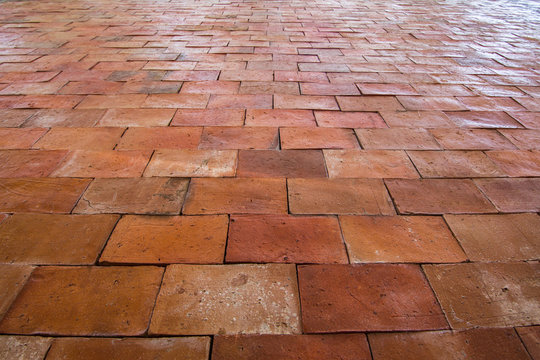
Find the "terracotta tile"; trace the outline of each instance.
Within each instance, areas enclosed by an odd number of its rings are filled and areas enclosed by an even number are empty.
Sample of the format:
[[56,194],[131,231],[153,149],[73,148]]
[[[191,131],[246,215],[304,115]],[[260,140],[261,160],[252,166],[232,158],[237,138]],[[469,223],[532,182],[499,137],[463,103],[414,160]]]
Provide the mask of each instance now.
[[340,216],[340,223],[347,247],[351,263],[386,262],[440,263],[461,262],[467,259],[461,248],[446,225],[443,219],[439,217],[420,216]]
[[490,86],[482,85],[469,85],[468,87],[478,95],[489,96],[507,97],[518,96],[525,96],[524,92],[513,86],[500,86],[488,85]]
[[471,96],[475,95],[472,92],[462,85],[452,84],[414,84],[413,86],[416,91],[418,91],[418,94],[426,96]]
[[540,255],[540,246],[536,240],[540,235],[540,217],[535,214],[509,214],[507,215],[445,215],[445,219],[470,259],[474,261],[517,261],[538,259]]
[[425,128],[454,127],[454,125],[442,111],[402,111],[398,112],[394,111],[379,111],[380,114],[389,127],[408,127],[412,128],[419,127]]
[[179,109],[176,113],[171,123],[171,126],[242,126],[244,123],[244,109],[209,109],[201,110]]
[[140,263],[151,264],[174,263],[222,263],[224,258],[227,235],[228,217],[223,215],[213,216],[137,216],[129,215],[122,218],[116,227],[100,258],[100,263]]
[[295,266],[282,264],[248,265],[238,265],[215,266],[207,265],[171,265],[167,269],[154,311],[150,328],[150,334],[181,334],[186,335],[209,334],[300,334],[300,321],[298,293]]
[[491,213],[496,211],[493,206],[484,196],[471,180],[449,179],[431,179],[415,180],[404,179],[402,180],[386,180],[386,184],[400,214],[431,214],[460,213]]
[[115,338],[56,338],[47,356],[48,360],[58,360],[72,358],[82,360],[105,359],[124,359],[147,358],[166,360],[183,359],[204,360],[208,359],[210,346],[210,338],[206,337],[177,337],[175,338],[144,339],[128,338],[121,339]]
[[360,92],[357,87],[353,84],[335,84],[313,83],[300,83],[301,93],[304,95],[360,95]]
[[339,110],[338,104],[333,96],[322,96],[300,95],[293,95],[275,94],[274,97],[274,108],[279,109],[297,109],[320,110]]
[[405,152],[401,151],[369,150],[323,150],[326,164],[330,178],[418,178],[419,176]]
[[524,107],[522,106],[512,98],[496,97],[458,97],[459,101],[465,105],[468,110],[475,111],[523,111]]
[[135,108],[141,108],[147,97],[147,94],[122,94],[120,95],[90,95],[86,96],[82,102],[77,106],[77,109],[112,109]]
[[536,130],[506,129],[498,131],[501,133],[508,139],[518,148],[524,150],[540,150],[540,131]]
[[3,290],[0,296],[0,320],[5,315],[13,301],[14,301],[30,276],[34,268],[32,266],[18,265],[12,265],[0,264],[0,285]]
[[178,93],[182,86],[182,82],[146,81],[128,81],[122,85],[122,86],[117,93],[124,94],[149,94],[172,93]]
[[408,150],[438,150],[440,147],[435,140],[427,130],[420,128],[390,128],[388,129],[356,129],[356,133],[363,148],[368,149]]
[[29,118],[36,113],[36,110],[11,109],[0,109],[0,127],[18,127],[24,123]]
[[387,127],[380,115],[374,112],[358,112],[324,111],[315,111],[315,116],[318,126],[323,127],[348,128],[383,128]]
[[178,71],[171,71],[166,74],[163,79],[165,81],[213,81],[217,80],[220,72],[215,70],[197,71],[182,70]]
[[453,329],[462,329],[476,327],[498,327],[538,324],[540,315],[537,310],[540,291],[535,285],[540,269],[538,263],[470,263],[466,264],[444,265],[424,265],[424,271]]
[[70,153],[52,175],[58,177],[140,177],[151,156],[151,151],[91,151],[75,150]]
[[210,95],[206,94],[149,94],[143,104],[139,107],[150,108],[172,108],[203,109],[207,106]]
[[330,148],[343,149],[352,149],[360,147],[353,131],[349,129],[331,128],[309,128],[306,127],[302,128],[280,128],[281,149],[326,149]]
[[496,130],[484,129],[431,129],[430,131],[437,141],[444,149],[459,150],[480,150],[503,149],[515,149],[515,146],[513,145]]
[[312,111],[308,110],[293,110],[271,109],[248,109],[246,115],[246,126],[266,126],[281,127],[285,126],[304,127],[302,126],[311,127],[316,126],[315,119]]
[[220,72],[219,80],[230,81],[273,81],[273,71],[249,70],[224,70]]
[[120,139],[125,129],[123,128],[52,128],[49,132],[42,137],[39,141],[34,144],[33,148],[38,149],[46,149],[55,150],[59,149],[78,150],[112,150]]
[[[29,214],[14,214],[0,226],[0,243],[1,261],[5,263],[28,264],[67,264],[71,265],[84,264],[93,264],[111,232],[119,217],[112,215],[82,216],[75,215]],[[61,253],[57,250],[61,248]]]
[[18,128],[0,128],[0,149],[27,149],[31,148],[33,144],[47,132],[47,129],[37,128],[20,129]]
[[305,82],[328,83],[328,79],[326,73],[322,72],[309,72],[301,71],[303,72],[291,71],[274,71],[274,81],[282,81]]
[[[417,91],[412,87],[408,84],[389,84],[367,83],[361,83],[357,85],[363,95],[418,95]],[[351,95],[349,94],[342,94],[345,95]]]
[[298,217],[292,216],[258,215],[256,216],[232,216],[229,228],[229,234],[226,257],[226,262],[249,262],[266,263],[270,262],[285,263],[349,263],[337,220],[333,217]]
[[540,179],[536,178],[517,178],[513,179],[481,179],[475,180],[476,184],[495,206],[500,212],[538,212],[540,208]]
[[189,94],[238,94],[240,86],[240,82],[226,81],[200,81],[198,82],[185,82],[182,86],[181,93]]
[[509,112],[509,114],[521,124],[525,127],[531,129],[540,129],[540,112]]
[[52,338],[19,336],[0,336],[0,356],[5,359],[16,359],[39,360],[44,359],[50,347],[53,340]]
[[58,93],[63,94],[75,94],[79,95],[98,94],[113,94],[118,93],[123,83],[110,81],[100,80],[95,81],[72,81],[65,85]]
[[364,360],[371,359],[370,351],[364,334],[331,334],[329,335],[262,335],[240,336],[215,336],[213,346],[212,359],[219,360],[233,359],[244,360],[250,359],[269,360],[278,358],[284,360],[291,360],[299,358],[308,358],[312,360]]
[[109,109],[99,121],[97,126],[135,127],[167,126],[175,113],[175,109]]
[[[162,269],[155,267],[96,267],[41,267],[36,269],[0,324],[0,331],[9,333],[32,334],[77,335],[109,336],[114,335],[141,335],[146,331],[163,273]],[[47,297],[47,302],[38,301]]]
[[50,151],[28,150],[0,150],[0,162],[2,166],[0,169],[0,177],[3,178],[41,177],[45,177],[51,174],[52,171],[58,167],[62,160],[66,157],[67,153],[66,151]]
[[484,128],[521,128],[520,124],[506,113],[489,109],[493,111],[478,111],[456,112],[447,112],[446,114],[456,125],[461,127]]
[[27,95],[15,103],[14,108],[44,109],[72,109],[83,100],[83,96],[69,95]]
[[435,356],[439,359],[473,358],[478,359],[499,358],[521,360],[529,359],[525,349],[512,329],[475,329],[456,332],[446,331],[410,333],[391,333],[369,334],[369,340],[374,360],[385,359],[391,360],[396,359],[405,360],[433,358]]
[[280,82],[274,81],[270,82],[250,81],[242,81],[239,92],[241,94],[280,94],[299,95],[300,93],[298,84],[293,82]]
[[44,178],[42,179],[0,179],[0,211],[7,212],[30,212],[53,213],[69,213],[73,208],[90,181],[85,179],[66,179]]
[[343,96],[337,96],[337,100],[342,111],[393,111],[404,110],[403,106],[399,103],[395,97],[391,96],[349,96],[351,97]]
[[540,176],[540,151],[510,150],[504,151],[490,151],[486,153],[489,158],[502,169],[502,171],[512,177]]
[[145,171],[144,176],[163,176],[186,177],[217,177],[234,176],[236,170],[237,152],[232,150],[157,150],[154,154]]
[[314,150],[284,150],[280,151],[270,150],[241,150],[239,153],[237,177],[297,177],[301,178],[322,177],[326,177],[326,170],[322,153]]
[[196,178],[191,180],[189,191],[184,205],[183,214],[212,214],[235,213],[276,214],[287,213],[287,196],[285,183],[285,179],[229,179],[225,178],[215,179],[198,179]]
[[208,109],[272,109],[272,95],[250,95],[242,94],[240,95],[212,95],[208,104]]
[[378,215],[391,215],[395,214],[394,208],[382,181],[377,179],[288,179],[288,191],[290,212],[294,214],[355,214]]
[[533,326],[529,327],[521,327],[515,328],[525,346],[530,356],[534,359],[540,358],[540,326]]
[[301,296],[303,330],[308,333],[320,332],[382,331],[415,330],[447,329],[447,323],[434,295],[418,266],[399,264],[366,264],[362,265],[302,265],[298,267],[299,288]]
[[179,214],[188,186],[188,179],[150,178],[127,178],[123,179],[95,179],[89,186],[73,211],[76,213],[88,214],[111,213],[157,214]]
[[203,131],[199,148],[202,149],[274,149],[278,147],[278,128],[262,127],[206,127]]
[[435,110],[452,111],[456,111],[467,110],[467,107],[463,105],[460,101],[453,97],[437,97],[415,96],[398,96],[398,99],[401,104],[403,104],[404,108],[408,110]]
[[307,71],[326,72],[330,72],[334,73],[341,72],[350,72],[349,68],[344,64],[321,63],[298,63],[298,67],[300,71]]
[[23,124],[23,127],[93,127],[99,119],[105,114],[105,110],[95,109],[85,109],[81,110],[75,109],[45,109],[40,110]]
[[158,127],[156,128],[130,128],[124,133],[116,149],[121,150],[143,150],[166,149],[197,149],[202,132],[202,127],[180,127],[176,128],[166,127]]
[[179,61],[150,61],[142,68],[145,70],[193,70],[196,64],[195,62]]
[[501,171],[500,167],[495,163],[481,151],[409,151],[408,153],[416,168],[424,178],[465,178],[469,177],[473,178],[484,177],[501,177],[506,175],[506,171]]

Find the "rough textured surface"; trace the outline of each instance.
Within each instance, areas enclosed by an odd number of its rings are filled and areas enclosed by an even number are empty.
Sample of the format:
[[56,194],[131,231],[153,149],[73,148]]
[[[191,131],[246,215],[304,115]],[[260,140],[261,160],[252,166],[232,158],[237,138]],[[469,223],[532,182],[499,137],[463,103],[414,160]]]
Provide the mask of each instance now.
[[233,150],[157,150],[154,154],[143,175],[149,177],[156,176],[189,177],[230,177],[235,175],[237,160],[237,151]]
[[518,327],[516,330],[532,358],[536,359],[540,357],[540,326],[532,326],[530,327]]
[[2,359],[19,360],[43,360],[53,341],[53,338],[39,337],[11,336],[0,336],[0,356]]

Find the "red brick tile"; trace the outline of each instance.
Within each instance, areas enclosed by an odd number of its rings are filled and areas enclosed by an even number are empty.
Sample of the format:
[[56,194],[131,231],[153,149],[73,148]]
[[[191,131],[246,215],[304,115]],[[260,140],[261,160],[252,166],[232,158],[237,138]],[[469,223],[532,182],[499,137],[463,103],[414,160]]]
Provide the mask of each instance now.
[[167,126],[175,113],[175,109],[109,109],[99,121],[97,125],[100,126],[132,127],[159,126]]
[[14,128],[0,128],[0,149],[28,149],[41,137],[47,132],[47,129],[37,128],[22,129]]
[[[9,333],[71,335],[141,335],[146,331],[162,276],[163,270],[156,267],[43,267],[36,269],[0,324],[0,331]],[[49,299],[45,302],[38,299]]]
[[348,128],[386,128],[386,125],[380,115],[374,112],[352,112],[330,111],[315,111],[315,116],[318,126],[323,127]]
[[320,96],[298,95],[291,95],[275,94],[274,97],[274,107],[277,109],[298,109],[331,110],[339,110],[338,104],[336,102],[335,98],[331,96]]
[[29,212],[52,213],[69,213],[73,208],[81,195],[89,184],[90,180],[82,179],[66,179],[44,178],[42,179],[0,179],[0,211],[5,212]]
[[472,261],[516,261],[537,259],[540,255],[540,247],[536,240],[540,235],[540,217],[535,214],[509,214],[507,215],[445,215],[445,219],[467,254]]
[[57,169],[53,172],[52,176],[61,177],[140,177],[151,156],[151,151],[90,151],[76,150],[69,153]]
[[530,327],[520,327],[516,328],[516,330],[527,350],[530,356],[534,359],[540,358],[540,326],[532,326]]
[[190,185],[189,191],[184,205],[183,214],[212,214],[235,213],[276,214],[287,213],[287,196],[285,180],[281,179],[232,179],[223,178],[219,179],[192,179]]
[[324,150],[324,155],[329,176],[335,178],[418,178],[419,176],[405,152],[400,151],[356,150]]
[[501,151],[492,151],[486,152],[487,156],[496,164],[501,168],[503,172],[512,177],[540,176],[540,151],[510,150],[503,150]]
[[[389,84],[367,83],[361,83],[357,85],[363,95],[418,95],[417,91],[412,87],[408,84]],[[349,94],[343,94],[346,95],[351,95]]]
[[124,213],[147,214],[179,214],[188,186],[188,179],[150,178],[126,178],[124,179],[96,179],[91,183],[74,210],[75,213],[91,214],[102,213]]
[[289,71],[274,71],[274,81],[282,81],[303,82],[326,83],[328,83],[328,79],[326,73],[322,72],[309,72],[301,71],[303,72]]
[[242,81],[240,88],[240,94],[280,94],[299,95],[300,93],[298,84],[293,82],[269,82],[247,81]]
[[74,265],[93,264],[119,218],[115,215],[98,215],[94,216],[80,215],[34,214],[15,214],[0,225],[0,245],[1,261],[5,263],[30,264],[67,264]]
[[510,360],[526,360],[528,356],[523,346],[512,329],[473,329],[473,330],[454,332],[450,331],[394,333],[369,334],[369,341],[374,359],[401,360],[426,359],[436,357],[440,359],[467,358],[475,359],[502,358]]
[[196,149],[199,144],[202,132],[202,127],[180,127],[176,128],[166,127],[161,127],[157,128],[130,128],[125,132],[116,149],[121,150],[143,150],[166,149]]
[[319,177],[326,177],[326,171],[324,163],[324,159],[320,151],[306,150],[281,150],[283,151],[266,150],[241,150],[239,153],[237,177],[298,177],[302,178]]
[[224,258],[227,235],[228,217],[223,215],[217,216],[136,216],[128,215],[120,220],[105,248],[100,258],[100,263],[140,263],[149,264],[172,263],[222,263]]
[[380,114],[388,126],[393,127],[408,127],[437,128],[454,127],[454,125],[442,111],[403,111],[399,112],[391,111],[380,111]]
[[141,106],[147,108],[173,108],[202,109],[206,108],[210,96],[207,94],[150,94]]
[[19,127],[33,115],[36,113],[36,110],[12,109],[0,109],[0,127]]
[[281,127],[285,126],[304,127],[302,126],[311,127],[316,126],[315,119],[312,111],[308,110],[293,110],[271,109],[248,109],[246,115],[246,126],[268,126]]
[[219,80],[230,81],[273,81],[273,71],[251,70],[224,70],[220,72]]
[[186,337],[178,338],[142,339],[134,339],[126,338],[122,339],[114,338],[57,338],[47,355],[49,360],[58,360],[70,358],[82,360],[103,359],[127,359],[142,358],[166,360],[182,359],[203,360],[208,359],[210,346],[210,338],[206,337]]
[[176,113],[171,123],[171,126],[242,126],[244,123],[244,109],[209,109],[201,110],[179,109]]
[[262,127],[206,127],[203,131],[199,148],[202,149],[275,149],[278,145],[278,128]]
[[507,114],[503,112],[495,111],[469,111],[467,112],[447,112],[446,115],[458,126],[462,127],[485,128],[521,128],[520,124]]
[[52,128],[48,133],[41,138],[38,142],[34,144],[33,148],[38,149],[42,149],[59,150],[63,149],[74,150],[112,150],[120,139],[125,129],[123,128]]
[[475,180],[476,184],[496,207],[500,212],[538,212],[540,208],[540,179],[536,178],[517,178],[513,179],[481,179]]
[[480,150],[503,149],[515,149],[515,146],[513,145],[496,130],[484,129],[431,129],[430,131],[437,141],[444,149],[459,150]]
[[540,269],[538,263],[468,263],[466,264],[440,265],[424,265],[424,271],[453,329],[462,329],[476,327],[500,327],[522,325],[529,325],[538,323],[540,315],[537,310],[539,291],[535,285]]
[[281,147],[284,149],[325,149],[323,148],[351,149],[360,147],[353,131],[349,129],[329,128],[311,128],[305,127],[303,128],[281,128],[280,131]]
[[118,92],[122,86],[122,83],[118,82],[99,80],[94,81],[74,81],[70,82],[62,88],[59,92],[61,94],[74,94],[78,95],[101,94],[114,94]]
[[513,129],[498,130],[517,147],[523,150],[540,150],[540,131],[537,130]]
[[340,222],[347,247],[351,263],[384,262],[444,263],[461,262],[467,259],[461,248],[441,217],[418,216],[340,216]]
[[393,215],[395,212],[390,198],[382,181],[377,179],[288,179],[288,191],[290,212],[294,214],[345,214],[380,215]]
[[263,335],[241,336],[215,336],[213,345],[212,358],[216,360],[223,360],[232,359],[245,360],[249,359],[270,360],[278,358],[284,360],[291,360],[299,358],[308,358],[312,360],[364,360],[371,359],[370,351],[364,334],[331,334],[327,335]]
[[452,111],[456,111],[467,110],[467,107],[455,98],[453,97],[436,97],[414,96],[398,96],[399,102],[408,110],[435,110]]
[[503,168],[503,170],[481,151],[409,151],[408,153],[416,168],[424,178],[465,178],[469,177],[473,178],[484,177],[499,177],[507,175]]
[[360,95],[358,88],[353,84],[335,84],[313,83],[300,83],[301,93],[305,95]]
[[419,267],[414,265],[374,264],[365,265],[306,265],[298,267],[299,288],[301,297],[303,330],[308,333],[321,332],[382,331],[447,329],[447,323],[434,295],[430,288]]
[[[32,266],[0,264],[0,285],[3,290],[0,296],[0,318],[1,320],[27,281],[34,268]],[[1,346],[0,348],[0,355],[2,353]]]
[[492,204],[484,197],[480,191],[471,180],[447,179],[435,179],[415,180],[402,179],[404,180],[386,180],[386,184],[398,209],[401,214],[433,214],[456,213],[491,213],[496,211]]
[[171,265],[167,269],[154,311],[150,328],[150,334],[183,334],[187,335],[208,334],[300,334],[299,304],[295,265],[275,264],[243,264],[241,265],[212,266],[206,265]]
[[144,176],[164,176],[187,177],[212,177],[235,176],[237,157],[237,152],[232,150],[160,150],[155,152],[145,172]]
[[117,93],[124,94],[148,94],[171,93],[178,93],[182,85],[182,82],[146,81],[128,81],[122,85],[122,86]]
[[85,109],[81,110],[75,109],[43,109],[45,110],[40,110],[23,124],[24,127],[93,127],[99,119],[105,114],[105,110],[97,109]]
[[229,228],[229,234],[226,257],[226,262],[250,262],[265,263],[269,262],[288,263],[349,263],[337,220],[332,217],[304,217],[265,215],[263,216],[232,216]]
[[20,336],[0,336],[0,354],[7,359],[34,359],[39,360],[44,359],[50,347],[53,340],[53,338]]
[[183,71],[171,71],[166,74],[163,79],[165,81],[212,81],[217,80],[220,72],[221,71],[215,70],[187,71],[185,70]]
[[209,109],[272,109],[272,95],[250,95],[242,94],[240,95],[212,95],[208,104]]
[[404,110],[403,106],[399,103],[395,97],[391,96],[353,96],[349,97],[341,96],[337,96],[337,100],[342,111],[393,111]]
[[525,109],[511,98],[497,97],[458,97],[459,101],[465,105],[468,110],[475,111],[522,111]]
[[2,166],[0,169],[0,178],[44,177],[50,175],[53,170],[57,168],[62,161],[67,156],[67,151],[49,151],[27,150],[0,150],[0,162]]
[[201,81],[197,82],[185,82],[182,86],[181,93],[189,94],[238,94],[239,90],[240,84],[239,82],[227,81]]
[[111,109],[134,108],[141,108],[147,97],[147,94],[122,94],[120,95],[90,95],[86,96],[82,102],[77,106],[77,109]]
[[356,129],[356,133],[363,148],[368,149],[408,150],[438,150],[440,147],[428,131],[421,128],[391,128],[389,129]]

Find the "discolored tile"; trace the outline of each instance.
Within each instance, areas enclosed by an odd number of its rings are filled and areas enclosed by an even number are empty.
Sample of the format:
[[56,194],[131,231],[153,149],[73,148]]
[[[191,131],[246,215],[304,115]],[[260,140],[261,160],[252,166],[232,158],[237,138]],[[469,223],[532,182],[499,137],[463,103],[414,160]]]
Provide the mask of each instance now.
[[103,150],[113,150],[115,146],[119,141],[125,129],[123,128],[114,128],[110,127],[104,128],[61,128],[57,127],[52,129],[36,143],[34,144],[33,148],[38,149],[59,150],[63,149],[72,150],[92,150],[96,151]]
[[202,127],[166,127],[144,128],[129,128],[123,135],[116,148],[118,150],[145,150],[168,149],[196,149],[199,144],[202,132]]
[[322,128],[318,127],[314,128],[303,127],[303,128],[280,128],[281,149],[288,149],[350,149],[359,148],[358,142],[352,130],[350,129],[328,128]]
[[53,338],[41,337],[15,336],[0,336],[0,357],[4,359],[35,360],[43,360],[45,357],[53,341]]
[[389,128],[391,129],[356,129],[356,133],[359,139],[361,144],[364,149],[376,149],[399,150],[438,150],[440,147],[426,129]]
[[199,148],[204,149],[274,149],[278,147],[278,129],[267,127],[206,127],[203,131]]
[[283,150],[279,151],[271,150],[240,150],[239,155],[237,177],[297,177],[301,178],[326,177],[326,170],[322,153],[315,150]]
[[329,177],[334,178],[418,178],[419,176],[405,152],[401,151],[371,150],[323,150]]

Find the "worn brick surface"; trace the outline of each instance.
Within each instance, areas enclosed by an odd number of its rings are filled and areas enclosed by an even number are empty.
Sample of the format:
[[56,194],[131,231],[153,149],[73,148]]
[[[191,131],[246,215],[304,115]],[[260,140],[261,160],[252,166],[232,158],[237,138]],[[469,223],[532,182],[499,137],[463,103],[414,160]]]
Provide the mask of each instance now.
[[280,151],[268,150],[242,150],[239,152],[237,177],[295,177],[299,178],[326,177],[326,172],[323,155],[321,151],[313,150],[284,150]]
[[202,131],[201,127],[182,127],[174,128],[168,127],[142,128],[130,128],[124,133],[116,149],[121,150],[145,150],[168,149],[196,149],[199,144]]
[[480,179],[475,181],[478,186],[495,206],[502,212],[538,212],[540,208],[540,178],[516,178],[514,179]]
[[0,285],[4,290],[0,295],[0,319],[3,317],[25,284],[34,269],[32,266],[20,265],[14,265],[0,264]]
[[370,150],[324,150],[324,155],[326,163],[328,169],[329,177],[340,178],[418,178],[419,176],[413,165],[404,151]]
[[532,358],[535,359],[540,356],[540,326],[531,326],[529,327],[520,327],[516,328],[516,330]]
[[53,340],[52,338],[44,337],[9,336],[0,336],[0,356],[5,359],[16,359],[43,360],[50,347]]
[[119,141],[125,129],[123,128],[53,128],[32,146],[36,149],[48,149],[55,150],[59,149],[78,150],[112,150]]

